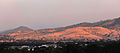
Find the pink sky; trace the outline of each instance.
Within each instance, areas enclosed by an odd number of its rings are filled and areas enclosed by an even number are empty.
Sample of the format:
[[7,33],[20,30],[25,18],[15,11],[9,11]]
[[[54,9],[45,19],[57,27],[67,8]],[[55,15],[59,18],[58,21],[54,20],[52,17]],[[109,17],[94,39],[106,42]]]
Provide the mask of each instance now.
[[4,30],[17,27],[20,26],[27,26],[34,29],[50,28],[66,26],[68,25],[75,24],[83,22],[94,22],[102,20],[111,19],[115,18],[120,16],[120,0],[0,0],[0,30],[1,28],[0,32],[2,30]]

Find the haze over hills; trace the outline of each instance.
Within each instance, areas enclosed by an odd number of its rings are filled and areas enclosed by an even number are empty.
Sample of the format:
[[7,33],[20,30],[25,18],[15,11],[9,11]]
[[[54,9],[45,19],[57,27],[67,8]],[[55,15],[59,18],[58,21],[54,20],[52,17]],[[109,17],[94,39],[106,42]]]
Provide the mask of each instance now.
[[[106,40],[110,39],[111,40],[119,40],[120,38],[120,34],[119,36],[120,32],[120,18],[117,18],[115,19],[102,21],[93,23],[86,23],[88,22],[72,25],[64,27],[57,28],[53,29],[48,29],[38,30],[34,30],[24,26],[21,26],[17,28],[3,32],[2,34],[1,32],[1,38],[0,40],[13,40],[11,39],[18,40],[25,40],[29,39],[40,40],[54,41],[59,40],[77,40],[75,39],[80,40],[88,40],[86,41],[90,40],[94,40],[92,39],[98,40],[102,39]],[[9,39],[7,38],[5,37],[9,37]]]

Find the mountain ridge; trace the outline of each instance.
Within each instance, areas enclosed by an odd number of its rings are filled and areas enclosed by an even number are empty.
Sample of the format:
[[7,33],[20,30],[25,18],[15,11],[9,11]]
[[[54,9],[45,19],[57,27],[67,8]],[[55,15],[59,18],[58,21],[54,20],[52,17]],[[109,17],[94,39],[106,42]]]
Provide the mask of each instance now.
[[79,39],[79,40],[83,39],[87,39],[89,40],[94,39],[98,40],[99,39],[104,39],[108,40],[106,39],[116,40],[120,39],[120,17],[118,18],[117,18],[109,20],[101,21],[93,23],[90,23],[86,22],[72,25],[64,27],[54,28],[50,29],[52,28],[48,29],[36,30],[31,29],[25,26],[21,26],[12,30],[9,30],[9,31],[2,34],[3,35],[8,35],[10,37],[14,38],[16,40],[28,39],[32,39],[41,40],[41,39],[48,40],[53,40],[51,41],[57,40],[61,40],[62,38],[62,40],[66,38],[67,40],[70,39]]
[[30,28],[25,26],[21,26],[17,27],[13,29],[7,30],[0,33],[1,35],[5,35],[9,33],[13,33],[17,31],[32,31],[34,30]]

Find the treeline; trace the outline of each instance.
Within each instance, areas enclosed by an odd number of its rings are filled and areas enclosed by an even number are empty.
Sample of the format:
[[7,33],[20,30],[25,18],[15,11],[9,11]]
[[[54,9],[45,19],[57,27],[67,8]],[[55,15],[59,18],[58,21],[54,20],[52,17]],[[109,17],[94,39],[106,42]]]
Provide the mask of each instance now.
[[110,41],[106,42],[100,41],[102,42],[70,42],[64,43],[66,42],[61,42],[55,43],[61,47],[55,47],[57,48],[51,47],[44,47],[38,48],[36,47],[34,51],[30,50],[29,52],[27,48],[21,49],[15,48],[17,49],[7,48],[11,46],[4,45],[0,45],[0,53],[120,53],[120,41]]

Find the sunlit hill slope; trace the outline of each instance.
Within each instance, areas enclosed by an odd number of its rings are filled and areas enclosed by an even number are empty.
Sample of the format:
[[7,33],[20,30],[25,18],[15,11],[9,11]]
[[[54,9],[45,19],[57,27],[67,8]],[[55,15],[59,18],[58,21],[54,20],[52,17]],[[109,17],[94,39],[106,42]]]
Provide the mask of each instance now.
[[33,30],[27,27],[23,26],[16,28],[15,29],[6,31],[1,33],[0,40],[4,41],[5,40],[10,40],[8,41],[15,40],[28,40],[26,39],[39,40],[55,41],[60,40],[58,41],[63,40],[77,40],[75,39],[80,40],[94,40],[92,39],[97,40],[103,39],[106,40],[110,39],[111,40],[119,40],[120,38],[120,34],[119,36],[120,32],[119,33],[120,29],[120,18],[118,18],[111,20],[107,20],[94,23],[86,23],[88,22],[72,25],[64,27],[57,28],[53,29],[49,29],[37,30]]

